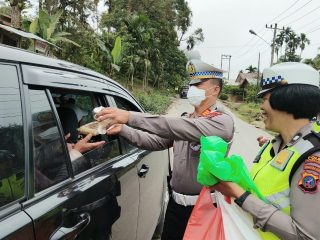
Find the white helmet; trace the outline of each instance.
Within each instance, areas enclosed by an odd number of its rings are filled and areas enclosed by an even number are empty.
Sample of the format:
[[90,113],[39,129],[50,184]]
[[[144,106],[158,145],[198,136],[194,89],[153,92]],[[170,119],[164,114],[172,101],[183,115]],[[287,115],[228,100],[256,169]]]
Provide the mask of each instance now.
[[319,87],[319,72],[310,66],[302,63],[294,62],[286,62],[284,63],[277,64],[269,68],[264,69],[262,77],[260,84],[262,90],[258,94],[259,97],[266,93],[271,91],[275,88],[288,84],[304,84]]

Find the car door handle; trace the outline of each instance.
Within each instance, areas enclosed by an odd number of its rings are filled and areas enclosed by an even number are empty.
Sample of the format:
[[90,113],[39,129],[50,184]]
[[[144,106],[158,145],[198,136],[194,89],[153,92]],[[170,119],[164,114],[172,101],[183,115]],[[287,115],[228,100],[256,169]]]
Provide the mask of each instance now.
[[143,164],[140,169],[138,173],[138,175],[140,178],[144,178],[148,172],[149,170],[149,166],[145,164]]
[[91,218],[89,213],[83,213],[79,215],[80,220],[77,224],[72,227],[68,228],[64,227],[59,228],[51,237],[50,239],[52,240],[65,239],[74,239],[90,222]]

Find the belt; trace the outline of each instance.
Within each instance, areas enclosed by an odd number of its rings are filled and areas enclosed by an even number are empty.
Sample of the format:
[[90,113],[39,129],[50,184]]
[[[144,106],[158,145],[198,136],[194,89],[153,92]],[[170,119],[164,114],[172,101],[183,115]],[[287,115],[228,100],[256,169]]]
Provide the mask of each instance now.
[[[178,193],[173,190],[172,191],[172,197],[177,204],[185,206],[193,206],[195,205],[199,195],[186,195]],[[213,193],[211,193],[212,202],[214,203],[216,202],[215,198],[215,194]]]

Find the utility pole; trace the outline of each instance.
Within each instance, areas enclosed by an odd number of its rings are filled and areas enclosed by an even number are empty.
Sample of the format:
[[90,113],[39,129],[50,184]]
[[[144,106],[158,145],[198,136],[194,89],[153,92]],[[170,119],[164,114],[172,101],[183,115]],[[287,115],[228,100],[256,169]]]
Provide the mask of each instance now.
[[221,56],[221,70],[222,68],[223,59],[224,61],[225,59],[229,61],[228,68],[228,79],[229,81],[230,71],[230,67],[231,57],[233,56],[229,55],[223,54]]
[[277,30],[284,30],[284,26],[282,29],[277,28],[277,24],[276,22],[274,26],[271,24],[269,27],[266,23],[266,28],[269,29],[275,30],[274,31],[272,43],[271,50],[271,61],[270,66],[274,65],[273,64],[274,55],[275,43],[276,36]]
[[259,51],[258,59],[258,63],[257,78],[257,93],[259,91],[259,87],[260,73],[260,53]]

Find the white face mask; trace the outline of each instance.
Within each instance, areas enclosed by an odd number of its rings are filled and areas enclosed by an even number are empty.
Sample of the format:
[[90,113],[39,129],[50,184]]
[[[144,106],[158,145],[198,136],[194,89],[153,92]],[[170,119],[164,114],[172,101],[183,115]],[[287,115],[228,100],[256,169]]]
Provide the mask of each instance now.
[[206,94],[206,90],[200,89],[195,86],[190,86],[189,90],[188,91],[187,96],[189,103],[195,107],[198,107],[201,103],[206,97],[205,92]]

